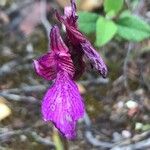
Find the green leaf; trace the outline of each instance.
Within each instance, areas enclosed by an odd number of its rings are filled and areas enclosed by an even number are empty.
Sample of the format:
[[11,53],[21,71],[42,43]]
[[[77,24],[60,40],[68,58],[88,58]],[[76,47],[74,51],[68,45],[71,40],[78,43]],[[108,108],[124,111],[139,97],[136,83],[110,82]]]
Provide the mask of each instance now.
[[143,126],[142,130],[145,131],[150,130],[150,124],[147,124]]
[[104,0],[104,9],[106,13],[113,12],[116,14],[121,10],[123,6],[124,0]]
[[105,45],[107,43],[113,38],[117,31],[117,27],[115,23],[111,20],[107,20],[107,19],[103,17],[99,17],[98,21],[97,19],[96,28],[96,45],[99,46]]
[[78,23],[80,31],[81,31],[87,34],[94,33],[95,31],[96,26],[96,22],[99,16],[100,15],[94,14],[96,13],[84,12],[79,12],[78,14],[79,16]]
[[150,25],[148,24],[144,21],[138,17],[133,15],[127,14],[123,14],[125,15],[121,15],[121,16],[117,22],[118,26],[118,32],[117,32],[119,36],[127,40],[135,42],[138,42],[150,37]]
[[150,130],[150,124],[143,124],[139,122],[138,121],[135,125],[135,130],[140,130],[145,131]]

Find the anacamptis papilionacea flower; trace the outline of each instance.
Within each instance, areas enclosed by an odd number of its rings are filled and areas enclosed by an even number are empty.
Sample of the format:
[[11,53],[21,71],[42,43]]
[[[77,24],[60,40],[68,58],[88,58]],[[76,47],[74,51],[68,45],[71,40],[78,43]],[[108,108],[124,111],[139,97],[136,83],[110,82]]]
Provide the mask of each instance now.
[[95,50],[90,43],[82,33],[78,30],[77,21],[78,18],[76,14],[76,6],[74,0],[71,0],[71,6],[66,7],[64,12],[64,16],[62,16],[56,11],[56,16],[59,21],[66,27],[66,34],[65,43],[61,37],[59,29],[57,26],[52,27],[50,34],[51,46],[50,50],[47,53],[36,60],[34,60],[34,64],[35,68],[37,74],[47,80],[54,80],[53,85],[48,90],[45,95],[42,102],[41,110],[44,120],[48,122],[51,121],[60,132],[68,139],[74,139],[76,136],[76,124],[79,118],[82,118],[84,114],[84,104],[75,81],[77,79],[83,74],[85,66],[85,62],[82,60],[85,56],[92,66],[94,68],[105,78],[107,73],[107,68],[103,60],[99,54]]

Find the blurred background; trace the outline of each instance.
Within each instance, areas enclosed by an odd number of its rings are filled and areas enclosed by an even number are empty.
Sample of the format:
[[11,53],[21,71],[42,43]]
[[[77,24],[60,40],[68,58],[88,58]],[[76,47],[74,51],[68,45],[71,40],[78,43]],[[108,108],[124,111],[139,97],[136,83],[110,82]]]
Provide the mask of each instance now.
[[82,77],[77,83],[80,91],[85,100],[86,110],[85,117],[79,121],[77,131],[77,139],[73,141],[68,141],[61,137],[51,124],[47,124],[41,119],[40,106],[41,100],[50,83],[39,77],[35,74],[32,63],[34,59],[40,56],[48,50],[48,37],[51,26],[57,23],[61,28],[61,24],[56,19],[54,13],[54,8],[63,14],[63,8],[71,3],[69,0],[0,0],[0,150],[49,150],[53,149],[60,150],[135,150],[150,150],[150,55],[150,1],[144,0],[77,0],[77,6],[79,18],[78,23],[79,28],[93,44],[98,52],[102,55],[109,69],[108,75],[106,79],[101,78],[96,71],[90,71],[90,65]]

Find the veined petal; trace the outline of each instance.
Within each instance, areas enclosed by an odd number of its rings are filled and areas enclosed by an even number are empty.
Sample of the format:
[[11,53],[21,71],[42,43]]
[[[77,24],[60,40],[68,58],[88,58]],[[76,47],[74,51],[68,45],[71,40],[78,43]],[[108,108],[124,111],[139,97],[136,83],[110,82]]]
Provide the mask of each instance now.
[[74,72],[74,67],[68,47],[67,47],[61,37],[59,29],[57,26],[54,26],[51,31],[50,35],[51,41],[51,48],[52,50],[55,54],[55,59],[57,62],[58,72],[60,69],[66,71],[73,79],[74,74],[75,70]]
[[34,63],[35,69],[38,75],[46,79],[47,80],[51,80],[55,79],[57,74],[60,70],[64,70],[65,71],[73,78],[75,71],[72,59],[71,58],[71,54],[70,56],[69,50],[63,41],[60,34],[59,30],[57,26],[54,26],[51,31],[50,35],[51,39],[51,51],[36,60],[34,60]]
[[76,5],[74,0],[71,0],[71,6],[68,6],[64,8],[64,16],[63,16],[69,25],[74,27],[77,28],[77,22],[78,16],[76,14]]
[[65,25],[69,39],[71,40],[69,41],[75,41],[72,43],[76,43],[76,41],[81,42],[83,42],[87,39],[82,35],[83,34],[79,32],[76,27],[69,23],[65,17],[60,15],[57,11],[56,13],[56,16],[59,21]]
[[36,60],[33,61],[34,67],[37,74],[42,77],[46,79],[47,80],[52,80],[56,78],[57,71],[56,60],[55,62],[54,55],[52,53],[48,53],[44,55]]
[[[73,20],[78,18],[75,17],[77,17],[76,12],[76,5],[75,0],[71,0],[71,6],[66,6],[64,9],[64,17],[67,18],[71,18]],[[77,20],[75,20],[75,21],[76,21]]]
[[75,42],[72,41],[77,41],[78,43],[83,42],[87,41],[86,40],[86,39],[80,31],[79,31],[75,28],[68,25],[66,25],[66,27],[67,33],[72,43],[74,44]]
[[76,133],[75,130],[76,122],[79,118],[83,117],[84,113],[84,106],[82,98],[75,83],[74,82],[67,73],[63,72],[59,72],[57,76],[57,78],[54,84],[51,89],[49,89],[43,99],[42,105],[42,109],[43,119],[46,121],[52,121],[55,125],[63,134],[65,136],[70,139],[74,138]]
[[76,18],[76,5],[75,0],[71,0],[71,4],[72,12],[72,17],[75,18]]
[[81,45],[82,47],[82,49],[85,55],[91,63],[94,68],[96,68],[103,77],[106,77],[107,73],[107,67],[104,62],[102,58],[98,53],[93,47],[89,41],[85,38],[81,32],[74,28],[70,26],[66,25],[67,31],[68,36],[72,44],[72,45],[76,46],[74,45]]
[[55,52],[56,54],[59,53],[57,54],[62,53],[68,53],[69,51],[68,47],[66,46],[61,37],[59,29],[57,26],[54,26],[51,30],[50,34],[51,46],[51,50]]
[[61,22],[63,22],[64,19],[69,25],[74,27],[77,28],[77,21],[78,17],[76,13],[76,7],[75,0],[71,0],[71,6],[66,6],[64,9],[64,15],[63,16],[61,15],[56,11],[55,11],[57,19]]
[[104,62],[102,58],[99,54],[93,47],[89,41],[87,40],[86,39],[78,30],[74,28],[68,27],[69,32],[68,33],[69,38],[70,36],[70,40],[73,45],[78,43],[79,44],[82,46],[82,49],[85,55],[91,63],[93,67],[97,69],[100,74],[104,77],[106,77],[107,73],[107,67]]
[[102,58],[97,51],[93,48],[91,44],[87,41],[88,42],[82,43],[81,44],[86,57],[88,58],[91,63],[92,66],[96,68],[103,77],[106,77],[108,69],[107,71],[107,67],[104,62]]
[[[98,52],[93,48],[91,44],[86,38],[77,28],[78,27],[76,27],[69,22],[68,21],[68,17],[62,16],[57,13],[56,14],[57,19],[65,25],[67,33],[68,38],[70,42],[73,46],[76,46],[81,45],[82,49],[83,50],[79,49],[84,52],[85,55],[91,63],[94,68],[96,68],[103,77],[106,77],[107,73],[107,68],[101,56],[99,56]],[[76,10],[75,8],[76,6],[74,0],[71,0],[71,4],[72,4],[71,6],[72,14],[76,14]],[[72,16],[74,15],[71,15],[70,17],[71,18],[73,19],[73,17],[71,17]]]

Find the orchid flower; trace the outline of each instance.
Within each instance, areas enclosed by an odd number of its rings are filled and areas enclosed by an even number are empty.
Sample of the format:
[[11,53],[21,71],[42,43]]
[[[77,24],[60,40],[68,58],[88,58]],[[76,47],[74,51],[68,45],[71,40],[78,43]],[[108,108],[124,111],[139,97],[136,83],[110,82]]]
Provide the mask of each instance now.
[[90,43],[85,37],[78,29],[77,24],[76,6],[74,0],[71,0],[71,7],[66,7],[64,16],[61,16],[56,12],[57,19],[65,25],[67,34],[66,39],[66,45],[60,35],[59,27],[55,26],[51,29],[50,36],[51,44],[50,49],[47,53],[36,60],[34,60],[34,65],[36,73],[40,76],[47,80],[53,81],[52,85],[47,91],[43,99],[41,109],[42,114],[44,120],[48,122],[53,122],[56,127],[66,138],[70,139],[74,139],[76,136],[76,126],[77,122],[84,114],[84,105],[83,100],[80,94],[77,86],[74,80],[78,79],[82,75],[83,71],[84,73],[85,63],[83,59],[84,54],[94,68],[95,67],[102,76],[106,77],[107,72],[107,68],[103,60],[99,54],[95,50]]
[[[106,77],[107,73],[107,68],[102,58],[98,53],[93,47],[91,44],[82,33],[78,30],[77,25],[77,18],[78,18],[76,14],[76,7],[75,0],[71,0],[71,5],[70,7],[66,7],[64,12],[64,16],[62,16],[57,12],[56,11],[56,16],[60,22],[64,24],[66,28],[68,40],[66,41],[69,41],[74,49],[73,51],[77,51],[78,55],[83,56],[83,54],[85,55],[90,62],[94,69],[95,68],[96,68],[100,74],[104,77]],[[77,58],[79,59],[78,62],[83,62],[82,57]]]
[[77,86],[73,80],[74,72],[74,68],[70,53],[67,47],[61,38],[59,30],[57,26],[54,26],[51,30],[50,36],[51,42],[51,51],[50,51],[43,56],[36,60],[34,60],[34,64],[35,68],[37,74],[47,80],[55,80],[53,85],[52,86],[46,93],[43,99],[42,104],[42,110],[43,119],[46,121],[50,121],[54,123],[54,124],[65,137],[69,139],[73,139],[76,135],[75,129],[77,120],[82,117],[83,117],[84,113],[84,106],[82,98],[78,90]]

